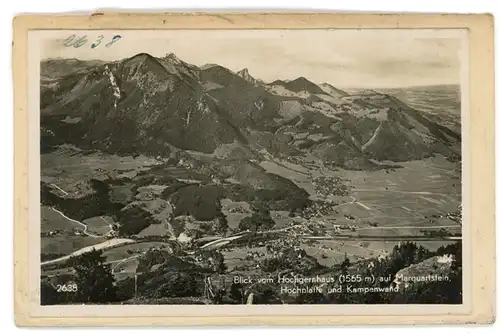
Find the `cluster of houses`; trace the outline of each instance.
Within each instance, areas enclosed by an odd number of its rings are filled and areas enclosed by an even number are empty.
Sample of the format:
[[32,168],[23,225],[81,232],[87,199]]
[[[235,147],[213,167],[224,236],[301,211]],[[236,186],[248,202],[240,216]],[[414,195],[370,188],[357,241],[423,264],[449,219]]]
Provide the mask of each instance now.
[[232,207],[227,210],[229,214],[230,213],[238,213],[245,214],[243,213],[248,213],[250,212],[243,207],[241,206],[234,206],[236,207]]
[[43,237],[44,237],[63,236],[61,235],[69,236],[76,236],[83,235],[83,232],[76,229],[74,229],[70,231],[62,229],[55,229],[53,230],[41,233],[42,238]]
[[265,256],[267,255],[263,252],[253,251],[248,251],[246,255],[245,260],[257,260],[257,259]]
[[339,225],[335,224],[334,223],[333,228],[336,233],[344,232],[342,231],[348,231],[355,232],[357,228],[356,226],[352,225]]
[[444,216],[447,216],[445,217],[451,220],[461,224],[462,222],[462,215],[461,211],[456,211],[458,212],[448,213]]
[[333,229],[333,233],[339,233],[347,231],[355,232],[357,230],[357,226],[353,225],[339,224],[332,224],[332,222],[324,219],[310,219],[312,220],[298,219],[302,217],[296,217],[292,223],[294,227],[293,232],[300,235],[309,234],[316,235],[319,233],[326,233],[326,230],[329,230]]
[[315,201],[314,203],[306,208],[302,211],[302,216],[307,219],[312,218],[317,218],[323,216],[327,216],[336,213],[335,206],[336,208],[337,203],[332,202],[328,201],[323,202],[319,201]]
[[434,214],[427,217],[425,218],[435,218],[429,220],[432,222],[436,221],[433,219],[441,219],[445,218],[449,219],[458,223],[461,223],[462,221],[462,214],[460,209],[459,211],[447,213],[445,214]]
[[177,164],[178,167],[183,167],[188,170],[196,168],[193,162],[183,158],[180,158]]
[[348,193],[348,188],[339,177],[330,177],[324,176],[322,177],[312,178],[312,183],[317,193],[326,198],[331,195],[338,196],[346,196]]

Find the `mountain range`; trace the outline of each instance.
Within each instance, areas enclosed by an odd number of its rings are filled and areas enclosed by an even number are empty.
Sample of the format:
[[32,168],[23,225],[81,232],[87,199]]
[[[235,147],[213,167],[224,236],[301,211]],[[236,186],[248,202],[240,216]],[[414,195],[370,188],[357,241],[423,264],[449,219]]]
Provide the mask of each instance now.
[[140,154],[167,157],[180,150],[185,150],[209,154],[219,158],[258,159],[268,154],[275,156],[311,156],[333,165],[349,169],[364,169],[379,168],[387,160],[397,162],[420,159],[437,154],[448,156],[460,156],[460,134],[444,125],[427,113],[413,108],[392,95],[369,90],[350,94],[327,83],[317,84],[302,76],[292,80],[278,80],[268,83],[253,77],[246,68],[236,73],[218,64],[210,64],[199,67],[185,62],[172,53],[159,58],[142,53],[129,58],[111,62],[68,59],[52,59],[41,62],[41,105],[42,149],[63,143],[124,155]]

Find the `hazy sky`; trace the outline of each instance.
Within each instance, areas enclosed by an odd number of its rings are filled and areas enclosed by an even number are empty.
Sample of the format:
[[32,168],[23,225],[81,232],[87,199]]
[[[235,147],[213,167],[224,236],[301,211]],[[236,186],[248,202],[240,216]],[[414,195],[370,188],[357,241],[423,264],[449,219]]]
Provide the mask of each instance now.
[[45,40],[41,43],[40,51],[42,59],[60,57],[68,58],[113,60],[122,59],[143,52],[159,57],[171,52],[175,53],[182,60],[199,66],[209,63],[217,63],[235,71],[245,68],[249,68],[250,74],[265,81],[272,81],[276,79],[293,79],[303,76],[317,83],[327,82],[337,87],[393,87],[461,83],[461,56],[465,47],[465,33],[459,30],[402,30],[189,30],[104,32],[105,40],[109,41],[115,33],[123,37],[107,49],[104,42],[93,50],[90,45],[99,34],[94,31],[79,31],[78,36],[87,35],[89,42],[78,48],[63,46],[62,40],[74,33],[66,31],[39,32],[39,37]]

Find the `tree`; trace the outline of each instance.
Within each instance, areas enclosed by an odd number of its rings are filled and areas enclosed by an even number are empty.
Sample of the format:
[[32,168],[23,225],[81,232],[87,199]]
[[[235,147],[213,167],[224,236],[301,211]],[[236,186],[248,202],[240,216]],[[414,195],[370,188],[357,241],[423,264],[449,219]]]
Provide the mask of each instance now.
[[215,257],[214,260],[214,271],[218,273],[219,274],[223,274],[226,272],[227,268],[223,254],[219,252],[217,252]]
[[56,289],[49,282],[42,280],[41,282],[40,297],[41,301],[41,305],[51,305],[58,304],[60,303],[59,299],[59,295]]
[[[352,296],[349,296],[345,289],[346,289],[347,283],[341,285],[343,289],[341,293],[337,294],[336,293],[329,296],[329,302],[335,304],[349,304]],[[344,261],[342,262],[340,267],[341,271],[341,275],[346,276],[349,274],[348,270],[351,265],[349,258],[347,256],[347,252],[345,255]]]
[[387,275],[394,275],[400,270],[413,264],[418,262],[419,256],[424,259],[428,256],[423,249],[419,250],[415,243],[411,242],[402,242],[402,243],[394,247],[391,255],[388,260],[388,270]]
[[261,269],[265,272],[274,272],[280,269],[285,269],[283,258],[279,257],[281,258],[266,258],[261,264]]
[[254,232],[261,231],[266,231],[271,229],[275,224],[274,220],[267,214],[260,212],[255,212],[251,217],[246,217],[240,221],[239,226],[239,230],[242,231],[249,230]]
[[226,235],[229,227],[228,222],[226,216],[222,213],[215,218],[215,223],[214,230],[218,233],[223,234],[221,235]]
[[224,304],[224,297],[226,293],[225,289],[219,289],[215,291],[213,297],[212,295],[211,302],[214,304]]
[[211,250],[207,251],[203,251],[199,253],[199,256],[201,256],[202,264],[202,266],[213,271],[217,273],[222,274],[227,270],[227,266],[226,266],[224,261],[225,261],[223,254],[221,252],[214,250]]
[[241,283],[234,283],[234,281],[231,285],[229,293],[229,297],[233,300],[238,304],[242,304],[244,295],[243,294],[243,287]]
[[246,300],[246,304],[282,304],[281,297],[279,293],[279,289],[275,286],[270,285],[261,283],[258,283],[251,285],[245,289],[244,296],[244,300]]
[[190,273],[176,272],[168,272],[162,277],[163,281],[162,285],[154,289],[152,293],[152,297],[156,298],[169,297],[177,297],[198,296],[199,294],[196,277]]
[[347,275],[348,273],[347,269],[349,268],[351,264],[349,259],[346,255],[344,260],[341,265],[341,271],[343,275]]
[[110,265],[105,264],[105,257],[102,256],[102,250],[95,250],[95,249],[75,259],[74,267],[76,274],[76,279],[75,279],[78,289],[78,295],[77,299],[81,302],[88,303],[103,303],[116,301],[116,293],[115,280],[111,272]]

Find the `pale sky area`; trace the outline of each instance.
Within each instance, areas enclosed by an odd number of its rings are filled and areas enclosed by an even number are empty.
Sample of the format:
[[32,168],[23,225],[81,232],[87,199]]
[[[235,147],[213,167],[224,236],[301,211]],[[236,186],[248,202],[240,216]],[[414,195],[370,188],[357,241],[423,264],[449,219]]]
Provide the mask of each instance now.
[[[401,87],[446,84],[459,84],[461,80],[461,59],[466,49],[466,33],[461,30],[402,30],[186,30],[140,31],[77,31],[78,36],[87,35],[89,42],[78,48],[64,46],[62,40],[76,32],[60,31],[37,32],[37,38],[41,38],[40,51],[42,59],[61,57],[65,58],[115,60],[126,58],[144,52],[160,58],[171,51],[184,61],[199,66],[209,63],[217,63],[235,72],[247,67],[252,76],[268,82],[278,79],[286,80],[303,76],[316,83],[327,82],[338,87]],[[94,49],[89,46],[101,32],[105,37],[102,44]],[[110,47],[103,46],[117,33],[123,37]]]

